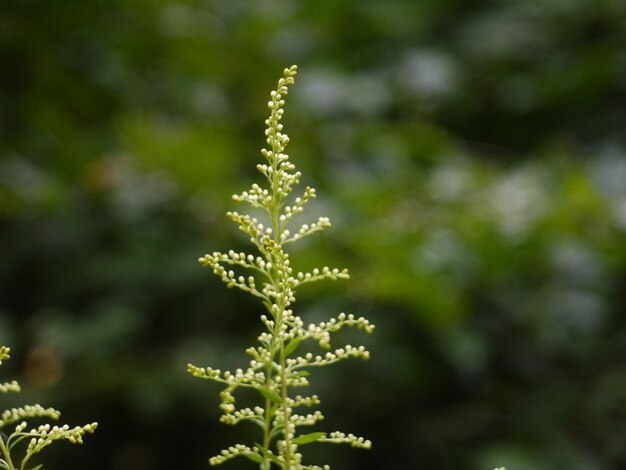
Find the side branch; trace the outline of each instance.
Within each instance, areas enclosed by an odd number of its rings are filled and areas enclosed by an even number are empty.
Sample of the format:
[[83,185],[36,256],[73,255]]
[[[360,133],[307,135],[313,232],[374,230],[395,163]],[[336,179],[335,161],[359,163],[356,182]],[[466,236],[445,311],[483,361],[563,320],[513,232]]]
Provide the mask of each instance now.
[[291,236],[289,230],[284,230],[281,236],[281,241],[285,244],[293,242],[317,232],[320,232],[331,226],[330,218],[325,217],[319,217],[317,222],[310,224],[303,224],[296,234]]

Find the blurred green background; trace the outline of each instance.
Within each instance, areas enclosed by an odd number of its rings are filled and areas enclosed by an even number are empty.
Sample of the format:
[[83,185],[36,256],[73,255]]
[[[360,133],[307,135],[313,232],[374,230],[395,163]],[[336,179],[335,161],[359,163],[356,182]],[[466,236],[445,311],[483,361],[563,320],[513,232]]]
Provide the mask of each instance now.
[[[342,311],[365,315],[378,325],[373,337],[350,336],[343,339],[365,342],[374,354],[369,362],[349,362],[317,372],[312,381],[328,419],[318,429],[353,431],[374,441],[371,452],[333,446],[309,447],[310,463],[330,463],[335,469],[487,469],[506,464],[509,470],[593,470],[626,468],[626,2],[615,0],[474,1],[446,0],[220,0],[2,0],[0,7],[0,343],[12,346],[14,359],[1,368],[3,378],[20,377],[25,393],[2,398],[4,406],[35,401],[59,407],[71,425],[98,420],[101,426],[82,448],[59,444],[48,450],[47,469],[86,468],[95,470],[202,469],[223,446],[256,439],[253,429],[218,424],[218,386],[186,375],[187,362],[224,368],[242,365],[260,327],[258,302],[228,289],[196,260],[206,252],[246,246],[224,213],[235,207],[229,196],[256,182],[268,95],[285,66],[297,63],[301,70],[287,104],[286,130],[292,139],[289,155],[320,195],[308,216],[330,215],[334,228],[294,249],[294,264],[302,269],[325,264],[349,268],[354,276],[348,283],[319,284],[301,290],[297,307],[306,320],[321,320]],[[228,469],[252,468],[246,461],[232,461]]]

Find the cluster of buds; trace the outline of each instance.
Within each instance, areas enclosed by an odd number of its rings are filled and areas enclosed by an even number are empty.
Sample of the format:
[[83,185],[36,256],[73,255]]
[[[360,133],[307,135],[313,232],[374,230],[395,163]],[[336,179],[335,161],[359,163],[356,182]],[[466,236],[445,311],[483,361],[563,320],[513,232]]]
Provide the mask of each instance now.
[[[348,279],[349,275],[346,269],[324,267],[306,272],[294,272],[285,246],[332,226],[328,217],[319,217],[316,222],[302,224],[293,234],[288,228],[294,216],[301,214],[306,204],[317,196],[315,189],[307,186],[301,196],[290,201],[289,197],[301,176],[285,152],[289,139],[282,129],[284,99],[297,71],[295,66],[285,70],[268,104],[270,115],[267,120],[266,140],[269,146],[261,152],[266,162],[257,165],[257,169],[267,180],[267,187],[255,183],[247,190],[233,196],[234,201],[246,203],[265,212],[267,220],[236,212],[228,212],[228,216],[249,238],[259,254],[230,251],[225,253],[213,252],[198,259],[202,265],[210,268],[229,287],[234,287],[260,298],[268,311],[260,318],[265,328],[258,336],[259,345],[247,348],[246,352],[251,358],[248,368],[225,372],[208,367],[187,366],[192,375],[225,385],[221,398],[222,423],[233,425],[243,421],[255,422],[263,431],[263,438],[254,447],[238,444],[228,448],[209,460],[213,466],[239,456],[244,456],[266,470],[273,466],[288,470],[328,470],[329,466],[303,465],[300,447],[315,442],[347,443],[355,447],[370,448],[370,441],[350,434],[317,432],[300,434],[299,429],[304,426],[312,426],[325,419],[320,410],[297,412],[297,408],[313,408],[321,403],[317,396],[291,395],[292,389],[309,386],[309,369],[329,365],[348,358],[369,359],[369,353],[364,346],[347,345],[321,354],[306,353],[300,356],[294,354],[305,339],[315,341],[322,349],[330,349],[331,335],[344,327],[356,327],[370,334],[375,327],[365,318],[342,313],[328,321],[306,327],[301,317],[295,314],[291,307],[295,300],[295,291],[299,286],[316,281]],[[257,390],[261,400],[260,406],[237,408],[234,393],[240,388]]]
[[[38,404],[11,408],[0,413],[0,459],[0,467],[9,470],[15,470],[11,453],[15,445],[26,439],[28,444],[21,457],[20,469],[24,469],[27,462],[43,449],[58,440],[66,440],[73,444],[82,444],[84,434],[93,433],[98,426],[96,422],[81,426],[71,427],[67,425],[55,426],[46,423],[30,429],[26,420],[34,418],[45,418],[55,420],[60,419],[60,412],[53,408],[46,408]],[[20,385],[15,381],[0,384],[0,393],[20,392]],[[5,360],[10,358],[10,348],[0,345],[0,364]],[[9,427],[13,427],[12,431]]]

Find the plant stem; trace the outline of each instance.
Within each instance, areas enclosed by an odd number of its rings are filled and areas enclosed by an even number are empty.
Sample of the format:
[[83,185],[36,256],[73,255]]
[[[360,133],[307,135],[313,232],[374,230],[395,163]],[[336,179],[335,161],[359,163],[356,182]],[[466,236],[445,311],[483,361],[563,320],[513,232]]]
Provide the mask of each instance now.
[[10,453],[6,447],[5,444],[4,440],[0,437],[0,452],[4,458],[8,466],[8,470],[15,470],[15,469],[14,465],[11,459]]
[[[271,428],[271,416],[270,412],[271,404],[271,400],[266,397],[265,404],[264,435],[263,440],[264,453],[263,457],[262,470],[270,470],[271,464],[269,457],[270,436]],[[272,384],[272,366],[271,361],[266,367],[266,386],[269,390]]]
[[280,372],[282,391],[281,396],[284,415],[283,413],[284,420],[283,423],[283,431],[285,442],[285,459],[286,463],[285,470],[290,470],[291,466],[291,443],[289,427],[289,416],[287,402],[288,395],[287,394],[286,360],[284,348],[284,340],[281,339],[280,344]]

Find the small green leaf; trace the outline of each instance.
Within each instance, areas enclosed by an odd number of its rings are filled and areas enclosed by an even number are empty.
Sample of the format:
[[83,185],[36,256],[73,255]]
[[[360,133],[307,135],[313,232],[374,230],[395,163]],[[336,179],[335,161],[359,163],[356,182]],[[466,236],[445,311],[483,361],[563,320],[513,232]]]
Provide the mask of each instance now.
[[275,429],[274,427],[270,433],[270,439],[272,439],[279,435],[281,432],[283,428],[283,426],[276,426]]
[[291,377],[296,378],[302,377],[306,377],[310,375],[311,374],[307,371],[303,370],[293,374],[292,375]]
[[282,404],[282,401],[279,395],[265,387],[260,387],[258,390],[265,398],[277,404]]
[[268,415],[270,420],[274,417],[275,413],[277,410],[279,406],[280,405],[276,403],[272,403],[270,406]]
[[292,443],[299,445],[302,445],[314,442],[321,438],[326,437],[326,432],[315,432],[310,434],[301,435],[293,439]]
[[252,452],[245,452],[240,455],[242,455],[253,461],[257,463],[263,463],[263,460],[261,456],[256,453]]
[[263,363],[266,368],[266,369],[270,369],[276,371],[276,372],[280,372],[280,366],[275,362],[266,361]]
[[285,356],[289,356],[297,347],[302,340],[302,338],[293,338],[287,345],[284,350],[284,352]]

